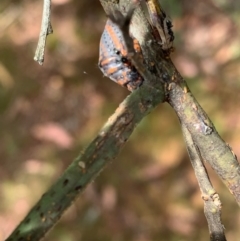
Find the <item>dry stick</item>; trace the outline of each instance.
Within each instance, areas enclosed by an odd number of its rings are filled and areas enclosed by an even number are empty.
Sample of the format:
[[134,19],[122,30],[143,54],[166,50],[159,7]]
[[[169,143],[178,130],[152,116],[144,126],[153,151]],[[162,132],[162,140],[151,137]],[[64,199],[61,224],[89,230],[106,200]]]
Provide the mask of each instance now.
[[210,181],[202,159],[199,151],[192,139],[191,135],[185,125],[182,125],[182,129],[187,148],[192,165],[201,191],[204,202],[204,211],[208,224],[210,235],[210,241],[226,241],[226,239],[224,231],[224,227],[221,222],[221,203],[218,195],[214,189]]
[[192,137],[194,143],[198,148],[204,160],[206,160],[216,172],[234,196],[238,204],[240,205],[240,167],[236,156],[231,149],[228,144],[224,142],[217,132],[214,126],[206,114],[193,96],[188,87],[186,83],[182,78],[179,73],[175,69],[175,73],[172,77],[172,81],[173,81],[169,87],[169,102],[176,112],[182,124],[186,126]]
[[109,163],[118,155],[134,129],[144,116],[145,116],[164,100],[165,96],[160,90],[147,86],[144,86],[127,97],[99,133],[98,135],[81,155],[75,159],[62,176],[39,201],[15,230],[6,241],[13,241],[22,240],[37,241],[41,239],[44,235],[60,218],[64,212],[84,189],[99,173]]
[[47,35],[48,35],[54,32],[53,31],[50,20],[51,10],[51,0],[44,0],[43,5],[43,11],[41,28],[40,32],[39,39],[37,47],[34,58],[35,62],[36,61],[41,65],[43,64],[44,60],[44,54],[46,42]]

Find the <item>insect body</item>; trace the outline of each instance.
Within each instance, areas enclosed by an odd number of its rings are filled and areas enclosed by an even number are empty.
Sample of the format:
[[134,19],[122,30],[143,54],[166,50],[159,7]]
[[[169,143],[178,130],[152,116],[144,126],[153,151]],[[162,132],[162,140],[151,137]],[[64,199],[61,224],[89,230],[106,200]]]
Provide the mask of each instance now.
[[[119,27],[109,19],[106,24],[104,31],[101,37],[100,44],[99,63],[99,67],[105,76],[107,76],[114,81],[123,86],[128,88],[128,90],[132,91],[141,85],[143,81],[142,77],[137,71],[130,61],[127,56],[127,49],[123,38],[122,33]],[[134,48],[136,52],[140,52],[140,47],[137,41],[134,39]]]

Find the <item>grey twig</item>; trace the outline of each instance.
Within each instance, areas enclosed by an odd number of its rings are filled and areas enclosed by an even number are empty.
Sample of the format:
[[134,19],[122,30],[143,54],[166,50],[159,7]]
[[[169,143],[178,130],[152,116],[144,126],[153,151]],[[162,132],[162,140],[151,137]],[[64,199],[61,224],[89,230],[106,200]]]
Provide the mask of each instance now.
[[191,135],[185,125],[182,125],[182,129],[187,148],[194,171],[199,184],[202,195],[202,199],[204,200],[204,211],[208,224],[210,236],[210,241],[226,241],[223,224],[221,222],[221,202],[218,195],[214,189],[210,181],[206,170],[202,160],[201,155],[197,147],[194,143],[192,139]]
[[43,64],[44,60],[44,53],[46,42],[47,35],[48,35],[54,32],[53,31],[50,20],[51,10],[51,0],[44,0],[43,7],[43,11],[41,28],[40,32],[39,39],[37,47],[34,58],[35,62],[36,61],[41,65]]

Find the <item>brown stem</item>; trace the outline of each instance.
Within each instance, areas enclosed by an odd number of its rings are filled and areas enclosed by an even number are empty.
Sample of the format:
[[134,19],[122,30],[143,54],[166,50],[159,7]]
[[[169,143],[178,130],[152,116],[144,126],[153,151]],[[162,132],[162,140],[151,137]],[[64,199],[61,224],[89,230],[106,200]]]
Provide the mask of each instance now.
[[204,160],[207,161],[216,172],[234,196],[238,204],[240,205],[240,167],[236,157],[229,145],[222,140],[206,113],[205,113],[188,88],[187,84],[176,70],[176,71],[172,78],[172,82],[169,86],[169,102],[176,112],[182,124],[187,128],[191,135],[195,144],[199,150]]
[[204,211],[208,224],[210,236],[210,241],[226,241],[225,233],[224,232],[224,227],[221,221],[221,202],[218,195],[214,189],[210,181],[202,159],[200,153],[198,149],[194,143],[191,135],[185,125],[182,125],[182,129],[187,148],[194,171],[202,194],[202,198],[204,201]]

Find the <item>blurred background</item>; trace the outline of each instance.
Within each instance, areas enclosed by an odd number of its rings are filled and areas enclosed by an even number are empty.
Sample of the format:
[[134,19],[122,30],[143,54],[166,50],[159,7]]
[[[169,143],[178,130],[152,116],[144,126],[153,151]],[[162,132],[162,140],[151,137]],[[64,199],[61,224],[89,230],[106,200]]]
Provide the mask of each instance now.
[[[97,66],[99,41],[106,19],[103,9],[98,1],[80,0],[52,0],[52,24],[55,32],[48,37],[44,66],[39,66],[33,59],[40,28],[42,12],[42,1],[31,0],[15,1],[2,0],[0,8],[0,173],[0,241],[4,240],[22,219],[41,196],[61,174],[76,156],[87,146],[120,103],[129,93],[123,88],[103,76]],[[124,240],[139,241],[157,240],[180,241],[198,241],[209,240],[208,228],[203,212],[203,204],[199,190],[185,147],[177,117],[171,108],[166,104],[162,104],[142,121],[117,159],[101,173],[64,215],[51,232],[45,237],[45,241],[106,240],[120,241]],[[161,2],[173,22],[175,35],[175,51],[172,55],[172,59],[182,75],[187,81],[193,93],[212,120],[223,139],[231,146],[236,154],[240,155],[240,2],[236,0],[162,0]],[[222,216],[228,240],[238,240],[240,236],[240,213],[234,199],[212,170],[207,165],[211,179],[223,203]]]

